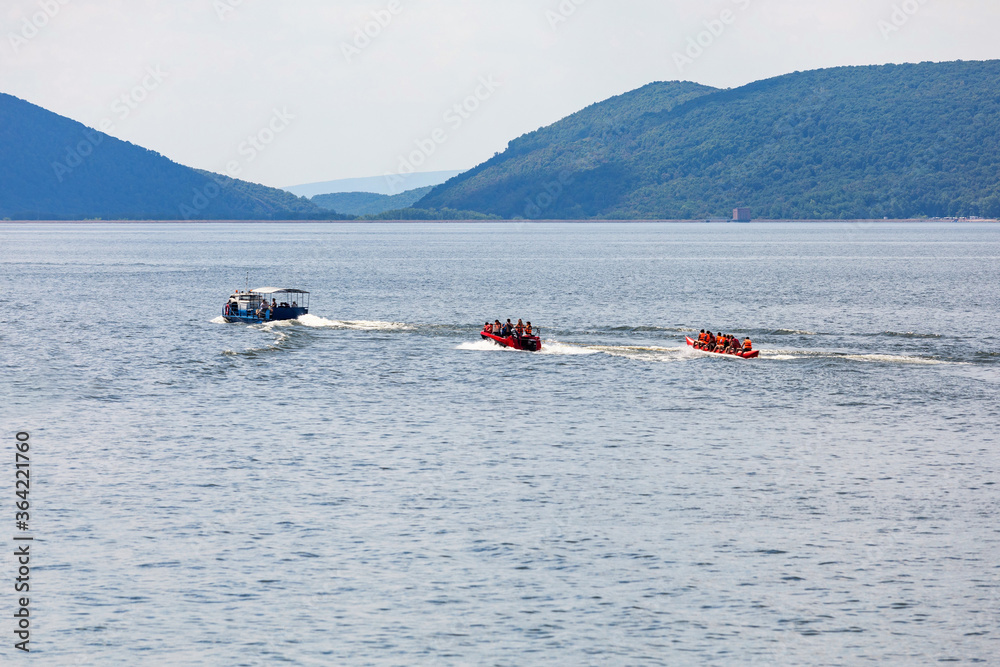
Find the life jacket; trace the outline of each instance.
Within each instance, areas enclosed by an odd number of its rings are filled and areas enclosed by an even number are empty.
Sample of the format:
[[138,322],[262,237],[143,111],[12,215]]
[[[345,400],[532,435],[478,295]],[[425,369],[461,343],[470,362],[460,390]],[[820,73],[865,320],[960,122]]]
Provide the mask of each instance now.
[[518,335],[519,336],[523,335],[525,330],[523,325],[520,325],[520,324],[515,326],[515,330]]
[[699,334],[698,338],[698,342],[700,343],[704,343],[706,338],[706,334],[703,332]]
[[530,325],[525,326],[525,333],[528,337],[532,336],[532,329]]
[[744,341],[743,345],[743,349],[747,351],[753,350],[752,349],[752,341],[748,338]]

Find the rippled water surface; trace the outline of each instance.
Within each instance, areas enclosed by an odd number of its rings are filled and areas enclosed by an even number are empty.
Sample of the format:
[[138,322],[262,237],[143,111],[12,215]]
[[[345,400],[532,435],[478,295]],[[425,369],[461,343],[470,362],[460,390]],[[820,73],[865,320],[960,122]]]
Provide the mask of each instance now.
[[[6,445],[19,428],[32,435],[34,561],[32,595],[34,662],[53,665],[292,664],[674,665],[1000,663],[1000,334],[1000,226],[985,224],[0,224],[0,412]],[[250,271],[251,284],[301,287],[312,292],[311,314],[300,321],[262,326],[221,323],[221,307]],[[543,353],[507,352],[477,339],[482,321],[528,318],[542,330]],[[752,337],[763,356],[753,362],[692,352],[683,337],[705,327]],[[10,586],[3,586],[3,655],[11,657]]]

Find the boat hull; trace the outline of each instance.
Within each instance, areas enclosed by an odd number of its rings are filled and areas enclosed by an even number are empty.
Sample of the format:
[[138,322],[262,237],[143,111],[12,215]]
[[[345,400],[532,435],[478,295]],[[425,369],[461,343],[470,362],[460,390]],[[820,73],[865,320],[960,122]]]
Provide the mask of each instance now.
[[512,349],[535,352],[541,350],[542,346],[540,338],[536,336],[523,336],[519,338],[515,336],[503,337],[482,331],[481,335],[483,339],[491,340],[503,347],[507,347]]
[[279,307],[268,311],[269,317],[265,318],[257,317],[255,313],[243,310],[224,312],[223,317],[227,323],[235,323],[260,324],[275,321],[292,320],[296,319],[302,315],[308,314],[308,309],[300,307]]
[[726,353],[703,350],[695,347],[695,342],[691,337],[686,337],[687,345],[706,353],[711,354],[715,354],[721,356],[734,356],[746,359],[750,359],[759,357],[760,351],[758,350],[753,350],[748,352],[730,353]]

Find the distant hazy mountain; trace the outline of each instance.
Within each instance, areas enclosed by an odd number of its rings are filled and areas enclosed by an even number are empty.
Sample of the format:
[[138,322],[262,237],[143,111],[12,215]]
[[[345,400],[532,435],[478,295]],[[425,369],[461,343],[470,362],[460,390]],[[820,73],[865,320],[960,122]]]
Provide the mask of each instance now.
[[416,207],[467,209],[509,217],[542,218],[697,218],[729,216],[735,206],[750,206],[755,217],[788,219],[970,216],[1000,217],[1000,61],[835,68],[787,75],[724,91],[688,83],[656,83],[589,107],[557,123],[513,140],[504,153],[434,189]]
[[299,196],[312,198],[318,195],[336,193],[362,192],[389,195],[393,195],[419,188],[438,185],[463,172],[460,171],[436,171],[407,174],[345,179],[286,187],[285,190]]
[[313,197],[311,201],[322,208],[343,214],[357,216],[376,215],[392,210],[409,208],[432,190],[433,185],[408,191],[392,196],[366,192],[357,192],[326,194]]
[[157,153],[114,138],[9,95],[0,94],[0,218],[27,219],[288,219],[329,217],[333,215],[309,201],[286,192],[193,169],[175,163]]

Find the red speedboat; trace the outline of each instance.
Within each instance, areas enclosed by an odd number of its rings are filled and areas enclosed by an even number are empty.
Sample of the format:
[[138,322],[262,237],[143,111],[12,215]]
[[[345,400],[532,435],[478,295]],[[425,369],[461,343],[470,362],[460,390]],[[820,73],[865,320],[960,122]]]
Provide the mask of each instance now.
[[542,350],[542,344],[539,336],[523,336],[519,337],[515,336],[502,337],[483,330],[481,333],[482,338],[492,340],[500,346],[520,350],[536,352]]
[[717,354],[721,356],[737,356],[746,359],[750,359],[759,357],[760,351],[758,350],[744,351],[729,353],[731,352],[719,352],[704,350],[696,347],[696,341],[689,337],[686,337],[687,345],[706,353]]

